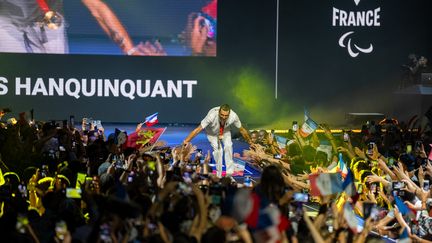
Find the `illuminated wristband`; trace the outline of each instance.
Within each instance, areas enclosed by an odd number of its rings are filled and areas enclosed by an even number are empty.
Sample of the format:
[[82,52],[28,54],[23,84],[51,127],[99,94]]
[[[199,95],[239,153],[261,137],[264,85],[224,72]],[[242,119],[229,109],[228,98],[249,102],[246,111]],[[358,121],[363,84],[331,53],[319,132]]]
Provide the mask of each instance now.
[[137,49],[138,48],[134,47],[132,48],[127,51],[127,55],[131,55],[137,51]]

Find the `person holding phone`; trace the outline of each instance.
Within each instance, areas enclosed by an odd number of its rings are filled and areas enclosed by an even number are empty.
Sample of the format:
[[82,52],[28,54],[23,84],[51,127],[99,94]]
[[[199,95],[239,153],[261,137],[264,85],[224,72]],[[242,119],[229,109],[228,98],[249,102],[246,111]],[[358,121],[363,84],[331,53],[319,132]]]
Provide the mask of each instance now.
[[204,129],[205,129],[208,138],[213,150],[213,156],[216,162],[217,172],[218,177],[222,177],[222,157],[225,156],[226,172],[227,175],[232,175],[234,171],[233,153],[231,137],[231,127],[233,126],[239,129],[240,133],[250,145],[252,143],[248,131],[243,127],[237,114],[232,110],[228,104],[223,105],[210,109],[206,117],[201,121],[200,125],[189,134],[183,142],[183,147],[190,143],[190,141]]

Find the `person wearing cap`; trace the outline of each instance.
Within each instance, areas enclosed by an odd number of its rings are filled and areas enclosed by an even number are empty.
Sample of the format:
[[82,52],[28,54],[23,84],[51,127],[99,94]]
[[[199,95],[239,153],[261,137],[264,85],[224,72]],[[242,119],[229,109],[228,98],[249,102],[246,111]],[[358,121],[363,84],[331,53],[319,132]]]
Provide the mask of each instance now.
[[233,153],[231,137],[231,130],[232,126],[237,127],[245,140],[250,144],[252,143],[247,130],[243,127],[237,114],[231,110],[230,106],[226,104],[210,109],[206,117],[201,121],[200,125],[193,130],[186,138],[183,142],[184,147],[186,145],[197,135],[204,129],[205,129],[208,138],[213,150],[213,157],[216,161],[217,173],[218,178],[222,176],[222,156],[225,155],[226,173],[228,175],[232,175],[234,171]]

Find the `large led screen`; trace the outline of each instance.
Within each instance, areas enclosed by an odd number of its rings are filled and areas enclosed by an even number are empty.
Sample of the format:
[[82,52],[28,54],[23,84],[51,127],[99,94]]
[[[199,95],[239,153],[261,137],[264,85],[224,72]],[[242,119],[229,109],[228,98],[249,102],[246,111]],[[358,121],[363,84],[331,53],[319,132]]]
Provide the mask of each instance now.
[[81,54],[126,55],[159,56],[216,56],[217,28],[217,0],[129,0],[125,1],[113,0],[70,0],[66,1],[58,0],[5,0],[0,2],[0,52],[7,53]]

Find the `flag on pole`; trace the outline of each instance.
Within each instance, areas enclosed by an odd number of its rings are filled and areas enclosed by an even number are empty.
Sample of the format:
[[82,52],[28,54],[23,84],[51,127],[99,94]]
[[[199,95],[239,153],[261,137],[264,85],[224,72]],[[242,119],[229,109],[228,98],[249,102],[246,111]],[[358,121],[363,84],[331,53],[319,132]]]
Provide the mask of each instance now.
[[286,152],[286,147],[289,141],[287,138],[277,135],[275,135],[275,138],[279,148],[281,152],[281,154],[286,154],[287,150]]
[[145,118],[145,121],[142,123],[144,123],[149,127],[154,125],[158,123],[158,112],[155,113]]
[[277,135],[275,135],[275,138],[277,142],[279,148],[281,149],[285,149],[285,147],[288,141],[288,139],[284,137]]
[[149,144],[154,145],[159,139],[166,129],[167,128],[152,128],[148,127],[146,128],[142,128],[139,130],[130,134],[127,138],[126,142],[125,147],[129,147],[138,149]]
[[332,173],[340,173],[344,179],[345,179],[348,173],[348,168],[345,163],[344,161],[341,153],[339,153],[339,158],[338,162],[335,167],[331,168],[330,171]]
[[344,217],[347,223],[350,228],[354,233],[360,233],[363,227],[355,214],[353,209],[350,203],[348,202],[346,202],[344,206]]
[[310,185],[311,189],[310,194],[313,196],[318,196],[322,195],[323,196],[335,194],[343,191],[342,186],[342,181],[341,177],[339,173],[323,173],[319,174],[313,174],[309,175]]
[[343,178],[347,178],[346,177],[348,173],[348,169],[343,159],[342,153],[339,153],[339,162],[338,160],[339,168],[340,172]]
[[342,187],[346,194],[352,198],[353,204],[354,202],[355,204],[359,197],[355,184],[354,180],[354,176],[351,170],[348,170],[347,175],[344,181],[343,182]]
[[302,126],[299,130],[300,135],[303,137],[307,137],[311,134],[318,128],[318,124],[313,120],[310,118],[308,113],[306,109],[305,108],[304,116],[305,120]]
[[309,116],[309,113],[307,109],[306,108],[305,106],[304,108],[304,121],[308,120]]

